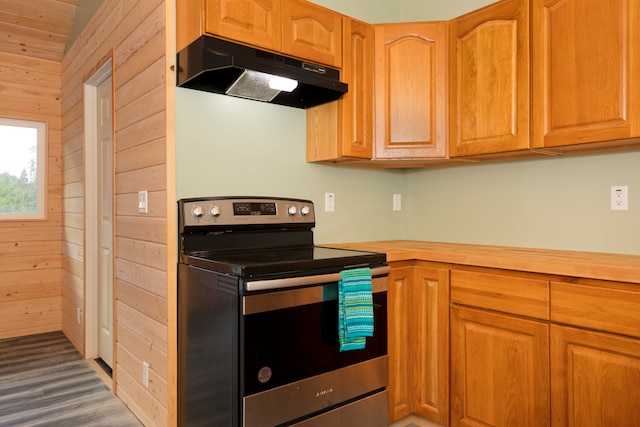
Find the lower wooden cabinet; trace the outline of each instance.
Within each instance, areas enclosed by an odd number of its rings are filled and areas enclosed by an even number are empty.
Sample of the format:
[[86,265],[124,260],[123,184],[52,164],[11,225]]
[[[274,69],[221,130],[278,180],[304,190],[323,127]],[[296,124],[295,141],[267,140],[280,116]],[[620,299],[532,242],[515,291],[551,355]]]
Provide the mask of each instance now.
[[551,381],[553,409],[553,426],[586,427],[615,426],[625,427],[640,426],[640,340],[605,333],[601,333],[574,328],[551,325]]
[[635,284],[447,264],[413,260],[392,263],[389,278],[389,409],[390,423],[415,413],[445,426],[617,427],[640,426],[640,285]]
[[418,261],[391,264],[392,268],[389,278],[389,347],[389,409],[390,423],[412,414],[416,414],[444,425],[448,425],[449,365],[448,339],[449,333],[448,310],[449,269],[446,265]]
[[412,358],[411,363],[412,369],[412,405],[413,413],[444,425],[448,425],[449,415],[449,315],[448,311],[449,293],[449,269],[438,266],[431,266],[424,262],[417,262],[414,268],[411,305],[412,309],[412,324],[410,329],[412,333],[410,346]]
[[640,286],[632,284],[459,266],[452,266],[450,278],[451,284],[451,403],[450,426],[621,426],[640,426],[640,295]]
[[388,351],[389,373],[388,391],[389,395],[389,414],[390,422],[394,422],[411,414],[411,402],[409,382],[410,378],[410,335],[409,328],[410,322],[409,309],[411,305],[410,292],[413,268],[411,263],[401,263],[393,265],[388,280]]
[[546,322],[531,320],[474,309],[453,306],[451,310],[451,426],[500,426],[537,427],[550,425],[549,360],[549,327]]

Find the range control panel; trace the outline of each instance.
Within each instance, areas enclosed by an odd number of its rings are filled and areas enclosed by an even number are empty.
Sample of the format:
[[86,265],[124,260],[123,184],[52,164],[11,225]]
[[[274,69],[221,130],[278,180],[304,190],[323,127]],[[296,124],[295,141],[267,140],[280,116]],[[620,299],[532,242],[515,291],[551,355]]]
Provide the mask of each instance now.
[[183,199],[178,201],[179,211],[179,216],[183,226],[189,227],[194,226],[221,226],[291,224],[307,224],[311,227],[315,225],[315,215],[313,202],[309,200],[280,198],[246,197],[212,197],[206,198]]

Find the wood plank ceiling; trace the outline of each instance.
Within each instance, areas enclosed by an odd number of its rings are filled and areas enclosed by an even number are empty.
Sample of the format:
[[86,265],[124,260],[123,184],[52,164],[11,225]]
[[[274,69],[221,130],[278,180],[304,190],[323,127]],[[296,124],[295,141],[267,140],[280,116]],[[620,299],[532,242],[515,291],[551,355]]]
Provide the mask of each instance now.
[[0,0],[0,51],[42,59],[60,62],[63,58],[77,6],[79,0]]

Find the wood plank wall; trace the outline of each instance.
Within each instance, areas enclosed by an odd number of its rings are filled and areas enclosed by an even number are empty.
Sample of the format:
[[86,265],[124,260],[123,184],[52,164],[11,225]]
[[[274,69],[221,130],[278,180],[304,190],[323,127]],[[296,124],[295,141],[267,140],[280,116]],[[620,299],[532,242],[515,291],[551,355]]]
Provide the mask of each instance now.
[[[168,158],[167,128],[173,119],[167,117],[174,106],[167,106],[173,92],[174,76],[167,77],[167,58],[173,44],[173,33],[167,37],[167,11],[172,9],[162,0],[106,0],[62,61],[62,72],[63,228],[63,243],[68,249],[63,256],[63,292],[65,296],[63,330],[66,334],[76,337],[76,344],[82,344],[83,331],[70,318],[76,306],[84,301],[86,288],[83,257],[85,252],[84,185],[84,124],[83,84],[111,56],[114,65],[115,147],[115,216],[116,348],[115,377],[116,393],[146,426],[173,425],[175,418],[175,373],[169,358],[175,351],[169,344],[174,333],[168,330],[175,316],[169,313],[169,304],[176,305],[170,290],[175,294],[175,232],[172,212],[168,213],[168,198],[173,211],[175,202],[174,177],[173,157]],[[137,210],[137,192],[141,190],[148,190],[149,213],[141,216]],[[149,363],[149,387],[142,386],[142,361]]]
[[0,221],[0,338],[14,337],[52,331],[61,330],[61,175],[60,171],[61,165],[61,68],[59,62],[35,59],[8,53],[0,53],[0,117],[41,121],[47,122],[47,216],[45,220],[20,221]]

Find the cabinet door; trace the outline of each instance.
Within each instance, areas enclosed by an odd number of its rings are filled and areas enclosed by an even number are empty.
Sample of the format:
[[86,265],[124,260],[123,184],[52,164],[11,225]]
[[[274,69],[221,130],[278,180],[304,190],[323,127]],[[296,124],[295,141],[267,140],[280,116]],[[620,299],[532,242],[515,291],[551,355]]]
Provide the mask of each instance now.
[[553,416],[553,424],[557,426],[577,427],[624,426],[640,426],[640,340],[571,328],[551,325],[551,357]]
[[393,266],[388,279],[388,347],[389,381],[388,387],[389,399],[389,414],[390,422],[394,422],[411,414],[411,401],[409,383],[411,376],[410,351],[409,353],[410,339],[409,327],[410,323],[410,315],[411,293],[412,267],[408,266],[398,267]]
[[375,159],[403,159],[442,158],[447,156],[447,86],[448,82],[447,63],[447,22],[434,22],[432,23],[384,24],[375,26],[375,155]]
[[449,422],[449,279],[449,270],[424,266],[419,263],[414,268],[411,304],[412,311],[411,330],[411,344],[412,366],[415,370],[412,374],[413,384],[413,413],[447,426]]
[[244,43],[278,51],[281,49],[281,0],[205,0],[205,32],[210,34],[217,35]]
[[533,7],[532,75],[533,113],[533,141],[535,147],[552,147],[634,137],[640,134],[640,40],[640,3],[635,0],[533,0]]
[[549,326],[542,322],[513,317],[489,312],[453,306],[451,310],[451,426],[505,426],[534,427],[549,426],[550,420],[549,364]]
[[450,157],[508,152],[529,149],[529,6],[527,0],[505,0],[455,19],[451,24],[450,111]]
[[342,156],[372,159],[373,127],[373,84],[374,50],[374,31],[371,25],[345,17],[343,21],[344,44],[342,76],[349,87],[348,92],[341,98],[342,140]]
[[282,27],[282,51],[294,56],[340,68],[342,64],[342,16],[338,13],[304,0],[285,0],[283,4]]
[[371,160],[372,156],[373,126],[373,26],[344,16],[343,21],[343,66],[341,72],[341,80],[349,85],[348,92],[339,100],[307,109],[307,162],[334,161],[348,161],[355,158]]

